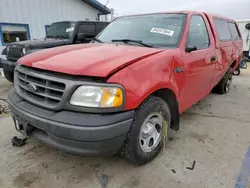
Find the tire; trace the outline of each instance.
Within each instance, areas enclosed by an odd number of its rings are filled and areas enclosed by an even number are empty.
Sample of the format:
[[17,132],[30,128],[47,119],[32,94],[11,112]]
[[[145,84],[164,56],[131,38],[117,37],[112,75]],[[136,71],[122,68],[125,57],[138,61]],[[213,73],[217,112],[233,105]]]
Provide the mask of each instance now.
[[242,62],[242,64],[241,68],[243,69],[247,69],[247,62],[243,61],[245,62]]
[[9,71],[3,68],[4,75],[5,77],[8,81],[13,83],[14,81],[14,72],[13,71]]
[[233,73],[233,75],[237,75],[236,76],[240,75],[241,72],[240,69],[236,69]]
[[213,90],[213,92],[220,94],[225,94],[229,92],[230,90],[230,86],[232,82],[233,74],[233,69],[230,67],[222,79],[215,87]]
[[[165,101],[160,98],[151,95],[148,99],[143,102],[138,108],[135,113],[134,120],[129,131],[125,142],[123,148],[118,152],[122,157],[131,163],[135,165],[143,165],[149,162],[155,158],[159,154],[162,149],[164,145],[168,127],[169,127],[169,122],[171,122],[170,110],[168,105]],[[151,135],[159,135],[159,137],[153,136],[152,138],[150,135],[150,131],[152,134],[152,130],[155,132]]]

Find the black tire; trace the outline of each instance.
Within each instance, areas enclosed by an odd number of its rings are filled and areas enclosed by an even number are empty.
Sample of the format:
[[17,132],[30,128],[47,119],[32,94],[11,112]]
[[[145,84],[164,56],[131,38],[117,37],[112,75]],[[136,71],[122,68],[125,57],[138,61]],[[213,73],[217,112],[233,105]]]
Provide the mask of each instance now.
[[[123,147],[122,148],[119,152],[121,156],[131,163],[135,165],[143,165],[149,162],[155,158],[160,152],[161,151],[163,146],[164,146],[165,139],[167,135],[163,135],[166,134],[169,126],[169,123],[171,119],[169,106],[165,101],[160,98],[154,96],[150,96],[139,106],[135,113],[134,120],[132,124],[129,132],[128,132],[126,140]],[[164,122],[162,125],[162,132],[161,130],[160,136],[158,140],[160,140],[159,143],[155,145],[154,150],[152,147],[152,151],[148,152],[144,152],[141,147],[140,139],[141,129],[145,120],[151,115],[155,113],[160,114],[163,118]]]
[[243,69],[247,69],[247,62],[244,61],[242,64],[241,68]]
[[230,85],[232,81],[233,71],[234,70],[230,67],[222,79],[215,87],[213,90],[214,93],[223,94],[225,94],[229,92],[230,90]]
[[240,75],[241,72],[240,69],[236,69],[233,73],[233,75],[237,75],[236,76]]
[[14,72],[13,71],[9,71],[4,68],[3,69],[4,75],[5,77],[8,81],[13,83],[14,81]]

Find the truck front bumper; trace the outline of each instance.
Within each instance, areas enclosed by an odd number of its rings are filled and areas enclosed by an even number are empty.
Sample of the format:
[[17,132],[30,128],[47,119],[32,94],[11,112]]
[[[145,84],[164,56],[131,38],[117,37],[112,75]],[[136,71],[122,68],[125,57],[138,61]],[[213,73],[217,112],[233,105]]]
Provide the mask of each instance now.
[[17,64],[17,62],[14,62],[3,59],[0,59],[0,63],[2,68],[5,68],[3,69],[10,72],[14,72],[14,70]]
[[26,101],[19,97],[13,88],[9,93],[8,97],[9,101],[9,105],[14,119],[19,124],[19,128],[25,126],[26,133],[30,136],[56,149],[63,150],[63,151],[79,155],[97,155],[102,154],[107,155],[116,153],[123,145],[133,120],[134,111],[130,111],[111,114],[93,114],[68,111],[51,111],[34,105]]

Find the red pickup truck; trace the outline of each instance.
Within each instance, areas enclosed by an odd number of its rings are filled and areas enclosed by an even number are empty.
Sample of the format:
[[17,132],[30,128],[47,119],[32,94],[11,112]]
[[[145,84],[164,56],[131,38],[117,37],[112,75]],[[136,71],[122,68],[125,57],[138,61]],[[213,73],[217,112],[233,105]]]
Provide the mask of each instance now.
[[180,114],[206,96],[212,91],[222,94],[229,92],[233,72],[240,62],[242,51],[242,39],[238,28],[234,20],[199,12],[182,11],[176,12],[125,16],[116,19],[97,36],[92,43],[58,47],[33,53],[20,59],[15,70],[15,87],[8,93],[9,105],[12,111],[15,126],[17,130],[50,146],[70,153],[84,155],[110,154],[119,153],[130,162],[139,165],[143,165],[156,157],[163,147],[168,129],[178,130]]

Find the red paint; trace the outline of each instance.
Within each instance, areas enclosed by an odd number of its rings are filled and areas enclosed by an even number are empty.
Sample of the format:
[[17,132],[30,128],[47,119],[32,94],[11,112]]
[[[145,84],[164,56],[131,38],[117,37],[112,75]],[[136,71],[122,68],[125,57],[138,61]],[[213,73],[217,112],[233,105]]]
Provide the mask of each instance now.
[[101,77],[106,77],[116,70],[121,68],[129,64],[140,60],[156,53],[163,51],[162,49],[146,48],[139,47],[135,46],[129,46],[109,44],[83,44],[81,45],[75,45],[65,46],[44,50],[25,56],[18,61],[18,63],[22,64],[36,68],[48,70],[65,73],[73,75],[83,75]]
[[[180,113],[181,113],[210,93],[211,89],[219,82],[228,69],[231,64],[236,61],[235,69],[239,63],[242,52],[242,40],[226,42],[220,42],[213,20],[213,15],[207,14],[200,12],[193,12],[185,11],[184,13],[188,14],[184,32],[179,47],[175,49],[166,49],[139,47],[123,45],[107,44],[90,44],[66,46],[56,48],[42,51],[28,55],[19,60],[19,63],[29,66],[56,72],[60,72],[73,75],[84,75],[102,77],[108,78],[108,83],[117,83],[123,85],[126,91],[126,109],[128,110],[137,108],[150,94],[159,89],[167,88],[173,91],[178,101]],[[185,46],[189,28],[191,15],[201,15],[205,21],[210,39],[210,47],[205,49],[194,51],[190,53],[185,52]],[[179,73],[173,72],[176,67],[183,67],[185,72]],[[211,56],[216,56],[216,61],[211,64]],[[234,21],[230,19],[226,20]]]

